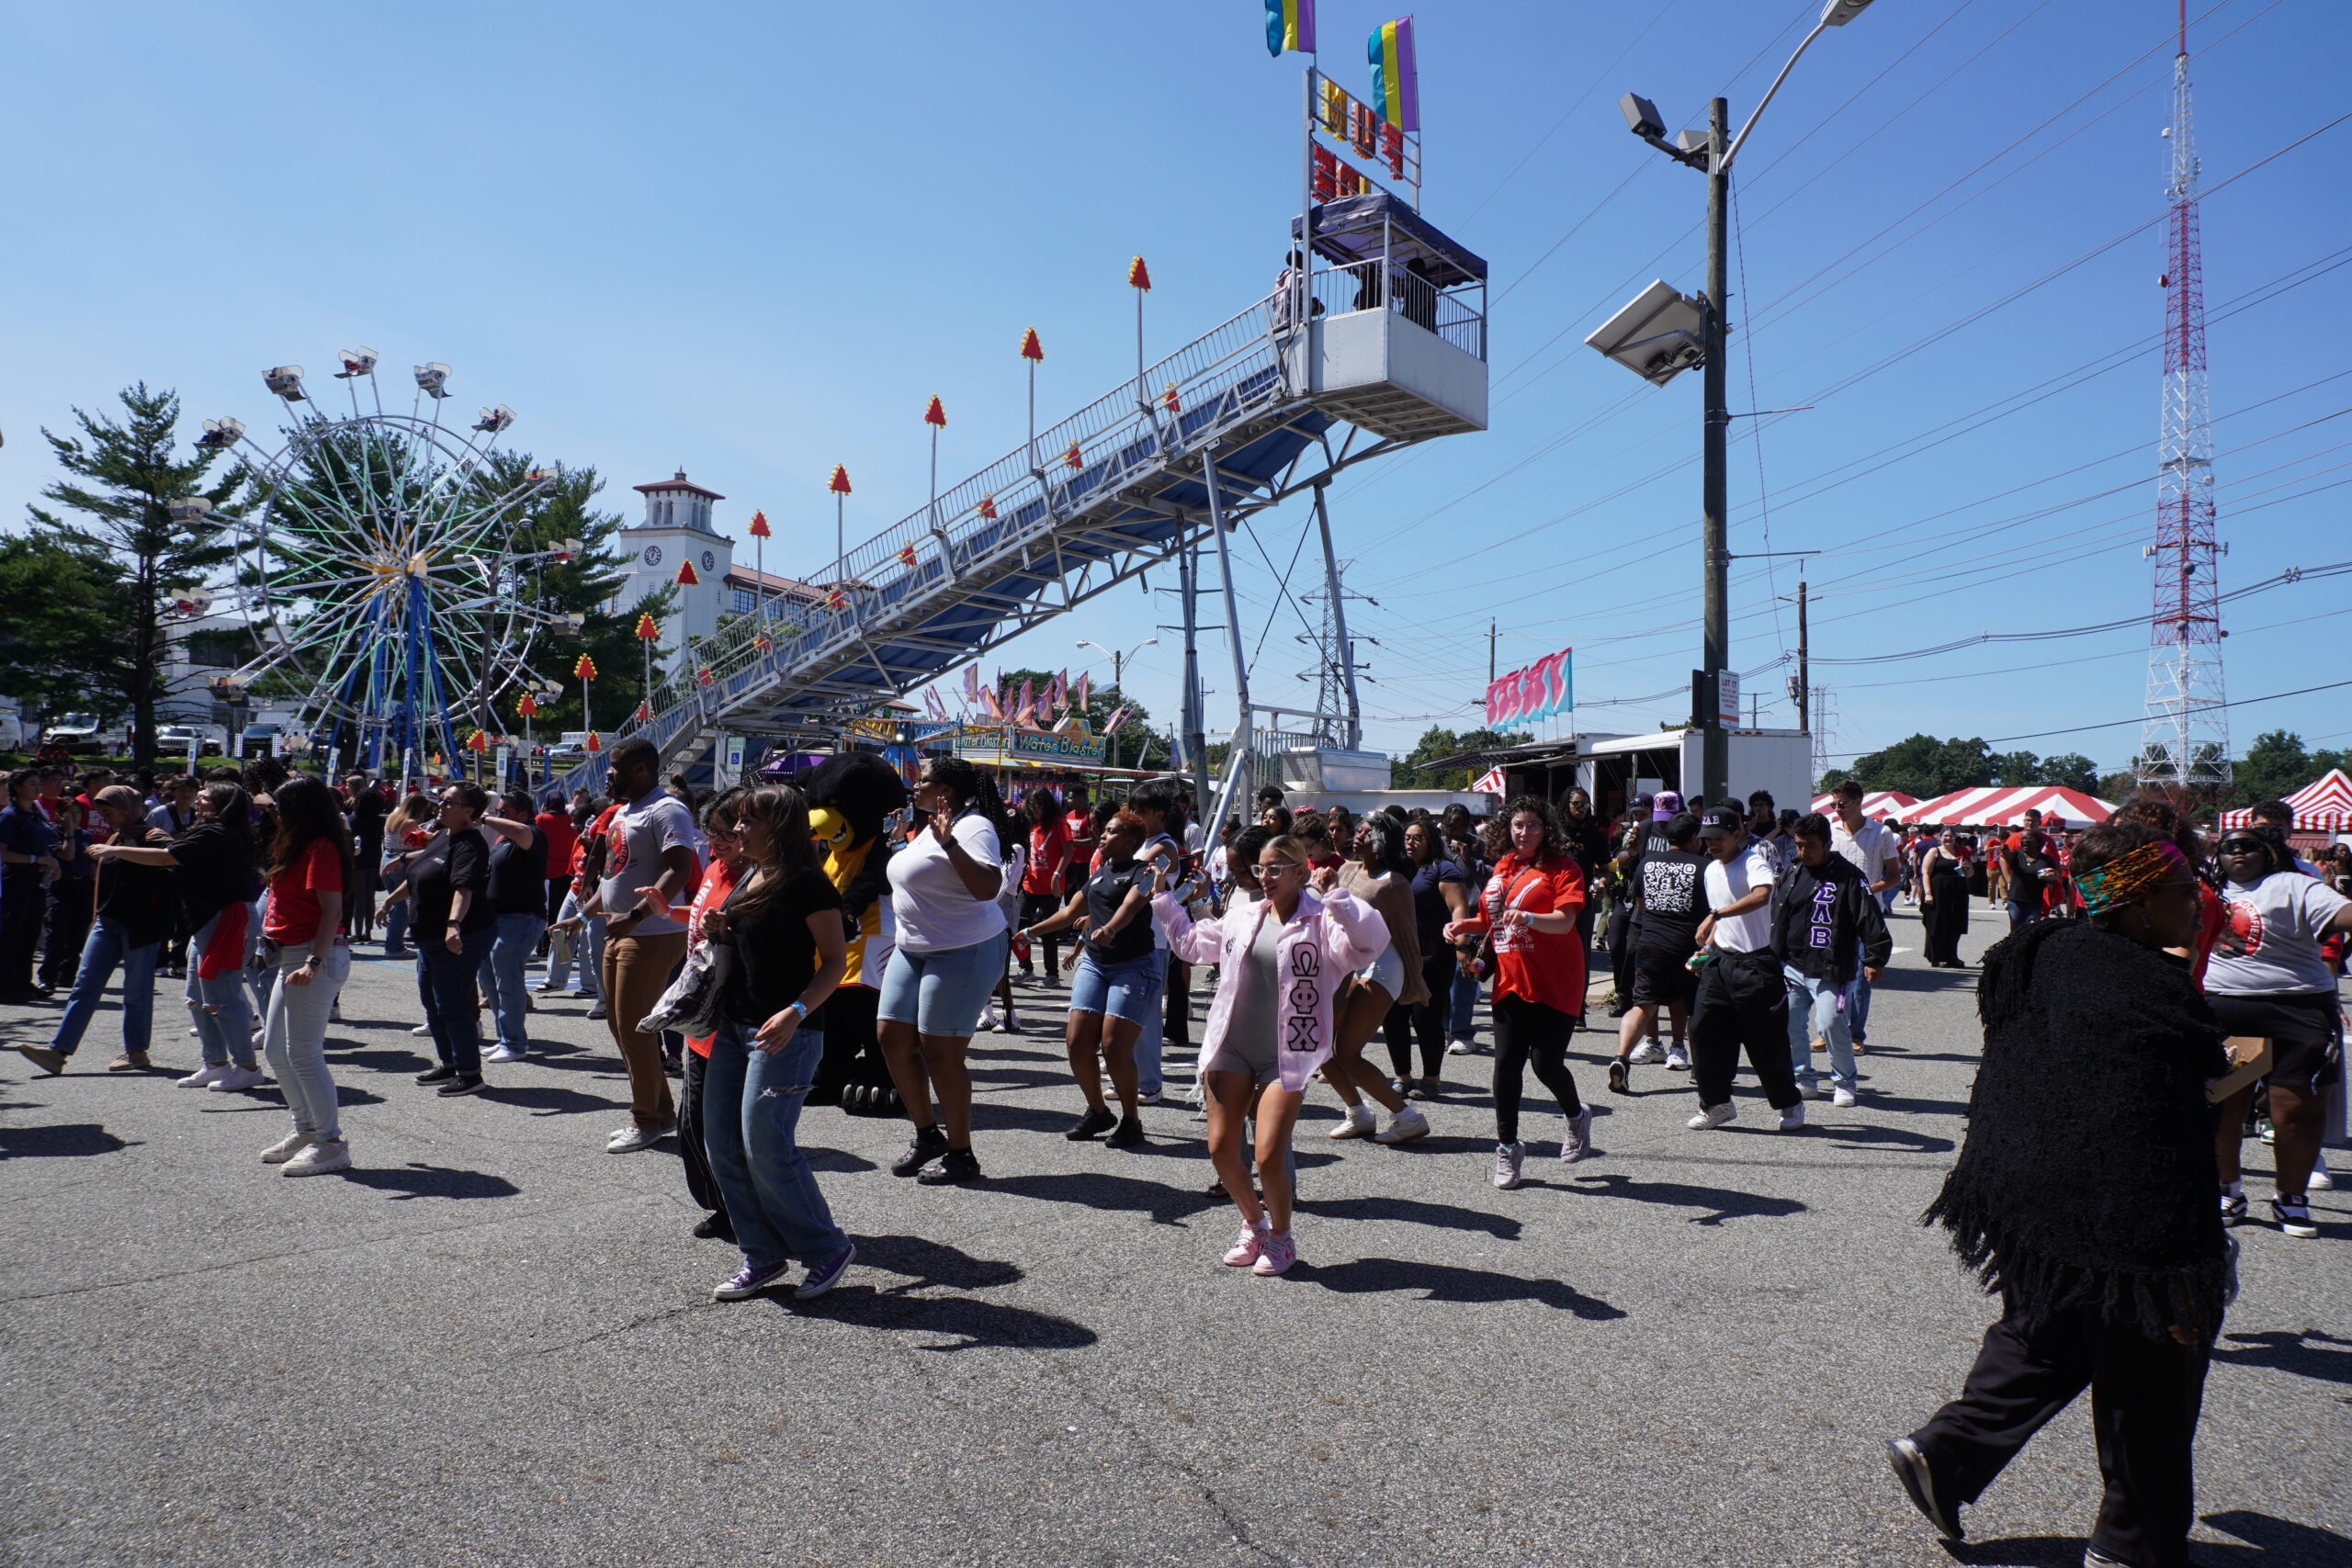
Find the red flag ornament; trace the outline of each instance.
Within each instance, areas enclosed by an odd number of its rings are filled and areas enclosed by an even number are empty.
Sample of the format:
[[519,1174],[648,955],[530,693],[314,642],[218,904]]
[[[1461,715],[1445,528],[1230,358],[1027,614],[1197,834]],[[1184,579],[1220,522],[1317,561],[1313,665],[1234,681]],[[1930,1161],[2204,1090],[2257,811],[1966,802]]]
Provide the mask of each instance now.
[[852,486],[844,465],[837,464],[828,482],[828,489],[831,492],[842,495],[852,493]]
[[536,717],[540,710],[533,694],[526,692],[522,696],[516,706],[517,716],[526,719]]
[[1020,351],[1022,356],[1032,361],[1041,362],[1044,357],[1041,342],[1035,329],[1032,326],[1024,333]]
[[597,674],[596,667],[589,655],[582,653],[576,662],[573,673],[576,679],[588,680],[595,678]]
[[679,586],[690,588],[699,585],[700,580],[690,558],[682,563],[675,581]]
[[658,625],[650,614],[642,612],[634,630],[634,635],[640,639],[648,641],[658,640],[660,633]]
[[917,564],[917,558],[914,547],[910,543],[900,547],[897,554],[898,558],[902,564],[911,567]]
[[773,536],[771,529],[763,509],[755,512],[748,529],[749,536],[757,539],[766,539]]
[[1145,292],[1150,291],[1152,285],[1145,259],[1138,254],[1133,258],[1127,276],[1127,282],[1130,287]]
[[947,422],[940,396],[933,395],[923,415],[924,422],[933,425],[944,427]]
[[979,516],[985,519],[995,520],[998,515],[995,506],[992,494],[983,496],[978,505],[978,512]]

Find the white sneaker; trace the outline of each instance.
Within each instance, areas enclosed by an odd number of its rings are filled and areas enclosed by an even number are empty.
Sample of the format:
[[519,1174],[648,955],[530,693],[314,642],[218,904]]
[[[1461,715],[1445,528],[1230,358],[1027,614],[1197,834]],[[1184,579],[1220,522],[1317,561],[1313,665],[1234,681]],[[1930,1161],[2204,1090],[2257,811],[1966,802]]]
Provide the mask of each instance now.
[[282,1165],[281,1175],[288,1177],[303,1177],[344,1171],[352,1168],[346,1141],[337,1140],[314,1142]]
[[1494,1159],[1494,1166],[1490,1179],[1493,1187],[1505,1190],[1513,1189],[1521,1183],[1524,1151],[1523,1142],[1497,1145]]
[[985,1006],[980,1026],[982,1032],[994,1032],[999,1031],[1000,1027],[997,1010],[992,1003]]
[[178,1088],[202,1089],[209,1086],[230,1070],[226,1064],[203,1066],[194,1073],[175,1081]]
[[1476,1054],[1476,1047],[1474,1042],[1466,1037],[1455,1036],[1449,1043],[1447,1049],[1448,1055],[1466,1055]]
[[236,1092],[266,1084],[270,1080],[258,1067],[242,1067],[232,1066],[221,1069],[208,1088],[212,1092]]
[[2315,1156],[2314,1163],[2308,1179],[2307,1187],[2309,1190],[2332,1190],[2335,1185],[2331,1175],[2326,1165],[2324,1152]]
[[484,1060],[492,1063],[519,1063],[527,1060],[526,1054],[500,1045],[485,1055]]
[[1715,1106],[1703,1106],[1698,1113],[1687,1119],[1685,1125],[1689,1130],[1702,1131],[1722,1127],[1736,1119],[1736,1108],[1730,1101]]
[[1633,1065],[1648,1065],[1665,1061],[1664,1048],[1656,1040],[1645,1040],[1638,1044],[1626,1059]]
[[1382,1144],[1394,1145],[1411,1141],[1426,1135],[1430,1132],[1430,1125],[1423,1112],[1416,1105],[1408,1104],[1391,1115],[1385,1127],[1373,1135],[1373,1141]]
[[1842,1109],[1852,1108],[1858,1103],[1858,1096],[1854,1090],[1844,1087],[1834,1087],[1831,1097],[1831,1101],[1834,1107]]
[[1781,1113],[1779,1123],[1780,1130],[1785,1132],[1800,1130],[1804,1126],[1806,1120],[1804,1103],[1801,1100]]
[[429,1024],[421,1024],[412,1028],[409,1032],[412,1035],[420,1036],[429,1036],[432,1032]]
[[1575,1116],[1568,1118],[1561,1144],[1559,1158],[1563,1164],[1577,1163],[1590,1156],[1593,1152],[1590,1138],[1592,1109],[1588,1105],[1581,1107]]
[[317,1141],[312,1134],[298,1131],[288,1134],[286,1138],[261,1152],[260,1158],[264,1164],[284,1164]]
[[1346,1109],[1340,1124],[1326,1135],[1334,1140],[1363,1138],[1373,1134],[1377,1127],[1374,1114],[1369,1106],[1356,1105]]
[[606,1151],[609,1155],[640,1151],[654,1146],[671,1129],[650,1130],[632,1125],[623,1129],[608,1141]]
[[1668,1071],[1690,1071],[1690,1064],[1687,1052],[1682,1046],[1677,1045],[1668,1050],[1665,1064]]
[[1827,1098],[1828,1092],[1815,1080],[1800,1080],[1796,1087],[1801,1097],[1805,1100],[1819,1100]]

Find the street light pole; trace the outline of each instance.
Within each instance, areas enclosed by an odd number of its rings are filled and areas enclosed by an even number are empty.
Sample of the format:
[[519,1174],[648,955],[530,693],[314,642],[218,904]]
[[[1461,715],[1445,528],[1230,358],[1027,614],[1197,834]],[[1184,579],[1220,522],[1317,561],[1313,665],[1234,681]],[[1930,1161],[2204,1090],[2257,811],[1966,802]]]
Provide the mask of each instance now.
[[1703,613],[1702,651],[1707,705],[1702,718],[1702,795],[1710,803],[1725,800],[1728,787],[1728,737],[1723,724],[1717,682],[1728,660],[1727,567],[1726,318],[1727,282],[1726,239],[1729,185],[1727,99],[1717,97],[1710,102],[1708,142],[1707,277],[1702,321],[1703,366],[1702,504]]

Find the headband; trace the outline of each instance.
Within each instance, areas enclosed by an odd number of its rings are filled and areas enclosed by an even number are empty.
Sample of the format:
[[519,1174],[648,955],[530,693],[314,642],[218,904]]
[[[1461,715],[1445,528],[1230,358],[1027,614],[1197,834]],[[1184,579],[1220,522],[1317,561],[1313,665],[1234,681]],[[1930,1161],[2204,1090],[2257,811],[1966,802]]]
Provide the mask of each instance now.
[[2076,877],[2086,915],[2100,915],[2137,900],[2177,867],[2188,863],[2181,851],[2170,840],[2155,840]]

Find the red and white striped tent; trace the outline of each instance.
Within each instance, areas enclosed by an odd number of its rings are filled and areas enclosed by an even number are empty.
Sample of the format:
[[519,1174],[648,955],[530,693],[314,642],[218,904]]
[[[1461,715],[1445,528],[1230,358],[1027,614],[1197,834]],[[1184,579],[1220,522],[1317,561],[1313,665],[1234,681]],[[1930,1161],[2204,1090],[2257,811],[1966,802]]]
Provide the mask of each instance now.
[[2115,807],[2075,790],[2054,786],[1989,786],[1959,790],[1918,806],[1902,818],[1905,823],[1932,826],[1957,825],[2016,825],[2029,808],[2040,811],[2045,826],[2078,829],[2102,822],[2114,813]]
[[[1868,819],[1884,822],[1899,819],[1905,811],[1918,804],[1917,798],[1899,791],[1885,791],[1865,794],[1860,811]],[[1827,815],[1835,811],[1835,794],[1826,794],[1813,800],[1809,808],[1812,812]]]
[[[2337,768],[2287,798],[2285,803],[2294,811],[2293,831],[2352,831],[2352,780]],[[2240,808],[2222,813],[2218,819],[2222,828],[2247,827],[2253,823],[2252,808]]]

